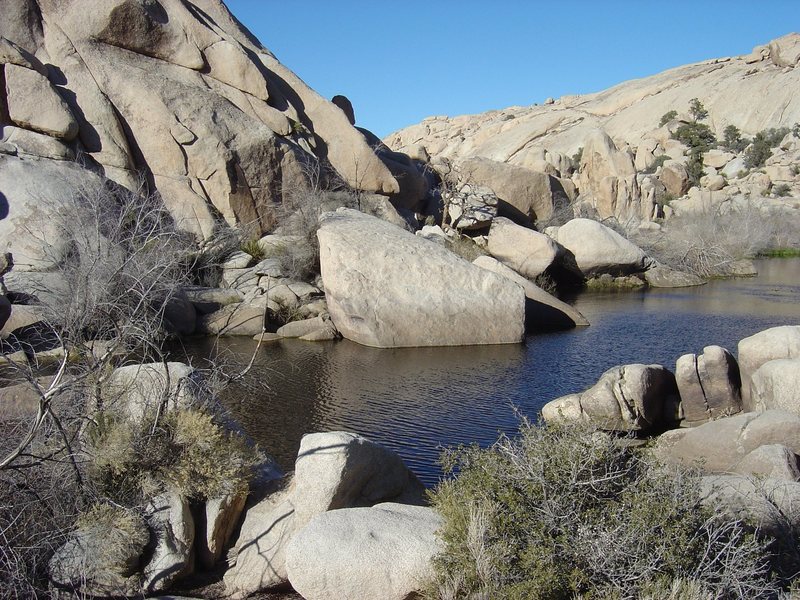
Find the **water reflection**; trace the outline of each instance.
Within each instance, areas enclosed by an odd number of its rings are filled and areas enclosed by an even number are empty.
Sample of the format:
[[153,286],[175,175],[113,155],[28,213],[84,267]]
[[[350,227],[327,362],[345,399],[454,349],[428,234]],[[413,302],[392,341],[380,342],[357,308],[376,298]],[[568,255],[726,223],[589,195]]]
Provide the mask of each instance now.
[[[800,324],[800,259],[761,261],[759,278],[712,282],[700,288],[581,295],[575,305],[593,323],[590,327],[529,337],[525,345],[380,350],[346,342],[310,343],[288,340],[262,348],[245,386],[228,389],[224,400],[246,430],[287,468],[291,466],[303,433],[342,429],[361,433],[399,452],[426,484],[433,484],[440,474],[436,462],[441,446],[468,442],[491,443],[500,431],[512,432],[518,423],[513,407],[534,418],[544,402],[563,394],[581,390],[595,382],[602,372],[615,365],[634,362],[657,363],[673,368],[677,357],[715,343],[735,351],[738,340],[767,327],[785,324]],[[246,363],[255,344],[250,340],[224,340],[223,350],[232,362]],[[197,357],[208,350],[200,340],[190,351]]]

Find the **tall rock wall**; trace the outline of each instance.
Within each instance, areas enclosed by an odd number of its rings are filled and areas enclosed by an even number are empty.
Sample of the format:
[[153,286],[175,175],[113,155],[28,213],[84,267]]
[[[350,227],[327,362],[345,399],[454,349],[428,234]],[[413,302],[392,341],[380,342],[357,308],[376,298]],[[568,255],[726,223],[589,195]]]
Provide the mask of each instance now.
[[[220,223],[244,224],[259,232],[269,229],[274,204],[286,193],[305,185],[308,165],[325,159],[345,182],[358,189],[390,195],[399,192],[398,182],[340,108],[318,95],[245,30],[220,0],[32,0],[4,0],[0,25],[0,150],[23,159],[32,156],[58,160],[76,160],[123,186],[134,188],[142,177],[153,191],[159,191],[181,226],[201,238],[209,236]],[[13,214],[15,198],[6,198]]]

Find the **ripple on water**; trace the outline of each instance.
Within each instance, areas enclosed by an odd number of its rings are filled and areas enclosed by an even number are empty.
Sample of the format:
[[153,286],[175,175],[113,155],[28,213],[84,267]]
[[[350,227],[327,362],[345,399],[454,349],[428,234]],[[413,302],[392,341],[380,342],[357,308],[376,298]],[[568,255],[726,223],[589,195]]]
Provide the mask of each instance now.
[[[371,349],[347,341],[316,343],[287,340],[263,348],[244,385],[226,391],[224,401],[248,433],[286,468],[291,467],[304,432],[346,430],[362,434],[398,452],[428,486],[441,477],[437,461],[442,447],[465,443],[491,444],[500,432],[513,433],[518,423],[516,411],[535,419],[542,405],[550,399],[591,386],[605,370],[615,365],[638,362],[662,364],[672,369],[679,355],[699,351],[706,345],[717,344],[735,351],[738,340],[766,328],[786,324],[800,324],[800,259],[761,260],[759,278],[713,282],[698,288],[641,292],[582,294],[574,304],[592,323],[591,327],[529,337],[523,345],[447,348]],[[231,363],[246,364],[255,343],[249,340],[222,340],[221,346]],[[208,342],[202,339],[189,349],[197,357],[208,351]]]

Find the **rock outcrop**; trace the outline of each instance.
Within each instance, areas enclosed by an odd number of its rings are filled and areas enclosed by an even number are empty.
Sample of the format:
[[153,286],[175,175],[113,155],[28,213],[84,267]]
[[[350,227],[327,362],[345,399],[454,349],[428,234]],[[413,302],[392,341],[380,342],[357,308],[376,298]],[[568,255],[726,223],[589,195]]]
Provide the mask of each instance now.
[[326,600],[332,598],[344,600],[403,600],[416,596],[433,576],[432,558],[442,547],[436,532],[443,520],[432,508],[385,503],[369,508],[354,508],[327,512],[316,517],[292,539],[287,549],[287,568],[289,580],[295,590],[308,600]]
[[718,346],[709,346],[704,348],[701,355],[687,354],[678,358],[675,371],[681,401],[679,417],[686,423],[696,423],[740,412],[742,408],[741,399],[741,381],[738,364],[729,351]]
[[386,222],[350,209],[342,209],[322,216],[319,231],[321,273],[330,315],[338,331],[346,338],[368,346],[382,347],[434,346],[513,343],[521,341],[524,334],[524,293],[521,287],[500,276],[474,266],[437,244],[414,235]]
[[[662,216],[658,199],[644,189],[642,172],[653,173],[658,167],[657,160],[666,161],[657,176],[675,198],[685,194],[690,184],[685,166],[689,155],[686,146],[669,137],[680,124],[691,117],[678,114],[676,120],[659,127],[660,118],[670,111],[685,111],[693,97],[699,99],[711,115],[707,124],[720,140],[726,127],[733,124],[748,138],[766,128],[788,126],[800,121],[800,100],[789,91],[800,85],[800,71],[795,60],[799,35],[794,32],[755,49],[751,55],[714,59],[679,67],[645,78],[628,81],[594,94],[566,96],[541,105],[517,106],[475,115],[431,117],[387,136],[384,143],[401,153],[422,146],[433,162],[447,160],[457,164],[494,163],[515,170],[514,181],[554,178],[566,189],[574,182],[580,190],[578,206],[591,209],[601,218],[614,217],[623,222]],[[729,157],[723,152],[713,152],[704,157],[708,177],[700,185],[717,193],[726,185],[723,175],[730,181],[745,168],[740,157]],[[717,195],[719,199],[758,187],[756,196],[770,185],[762,177]],[[782,178],[800,190],[788,163],[778,160]],[[511,201],[490,183],[484,182],[504,200]],[[536,219],[548,218],[547,212],[536,212]],[[574,174],[575,166],[580,168],[579,177]],[[502,168],[496,168],[498,179]]]
[[[372,506],[385,501],[419,506],[424,503],[424,487],[396,454],[360,436],[345,432],[309,434],[303,437],[296,462],[294,477],[277,492],[271,483],[247,510],[234,551],[235,563],[224,575],[226,594],[234,598],[243,598],[255,592],[287,582],[287,546],[316,517],[329,511]],[[330,540],[330,543],[341,544],[346,540]]]
[[800,359],[800,326],[784,326],[767,329],[741,340],[738,345],[738,359],[741,372],[743,405],[746,410],[756,410],[750,396],[751,380],[754,374],[763,364],[776,359]]
[[[274,206],[289,194],[307,187],[309,170],[321,161],[331,165],[345,182],[357,189],[394,196],[402,192],[398,180],[340,108],[320,96],[280,62],[231,15],[221,0],[207,0],[196,6],[178,1],[144,2],[133,0],[75,1],[71,2],[15,0],[13,11],[5,9],[0,28],[0,70],[5,84],[0,92],[0,132],[6,153],[18,154],[17,160],[45,157],[49,162],[72,161],[79,153],[86,168],[134,190],[142,173],[147,190],[160,193],[180,227],[204,239],[223,223],[238,224],[260,233],[272,225]],[[17,221],[27,202],[11,202],[10,219]],[[50,196],[26,178],[15,187],[30,185],[29,195]],[[9,157],[3,156],[0,173],[11,167]]]
[[607,274],[617,276],[646,271],[654,262],[642,250],[619,234],[599,222],[588,219],[578,218],[569,221],[557,229],[556,240],[574,255],[578,267],[585,276],[593,276]]
[[542,409],[542,416],[546,422],[585,422],[601,429],[612,431],[638,431],[647,432],[676,422],[676,413],[679,397],[674,375],[660,365],[633,364],[614,367],[603,374],[595,385],[581,393],[568,395],[549,402]]

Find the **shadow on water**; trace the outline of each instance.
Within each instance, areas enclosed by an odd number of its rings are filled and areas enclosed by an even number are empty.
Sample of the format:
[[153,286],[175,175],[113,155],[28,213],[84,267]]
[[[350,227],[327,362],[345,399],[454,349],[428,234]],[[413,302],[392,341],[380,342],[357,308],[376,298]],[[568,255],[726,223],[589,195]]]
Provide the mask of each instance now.
[[[383,350],[363,347],[349,341],[316,343],[287,340],[261,348],[255,368],[248,375],[247,388],[230,388],[223,399],[245,430],[286,468],[291,468],[304,432],[342,430],[355,431],[396,450],[428,486],[441,476],[437,461],[442,446],[475,442],[485,445],[494,441],[499,432],[513,432],[518,424],[514,407],[534,419],[543,404],[551,399],[589,387],[606,369],[622,363],[659,363],[672,369],[680,354],[699,351],[706,345],[717,344],[735,351],[738,340],[766,328],[786,324],[800,324],[800,259],[761,260],[759,278],[711,282],[703,287],[643,292],[582,294],[575,305],[589,319],[591,327],[528,337],[524,345]],[[248,340],[224,340],[224,348],[236,364],[247,363],[255,342]],[[204,341],[190,351],[202,355]]]

